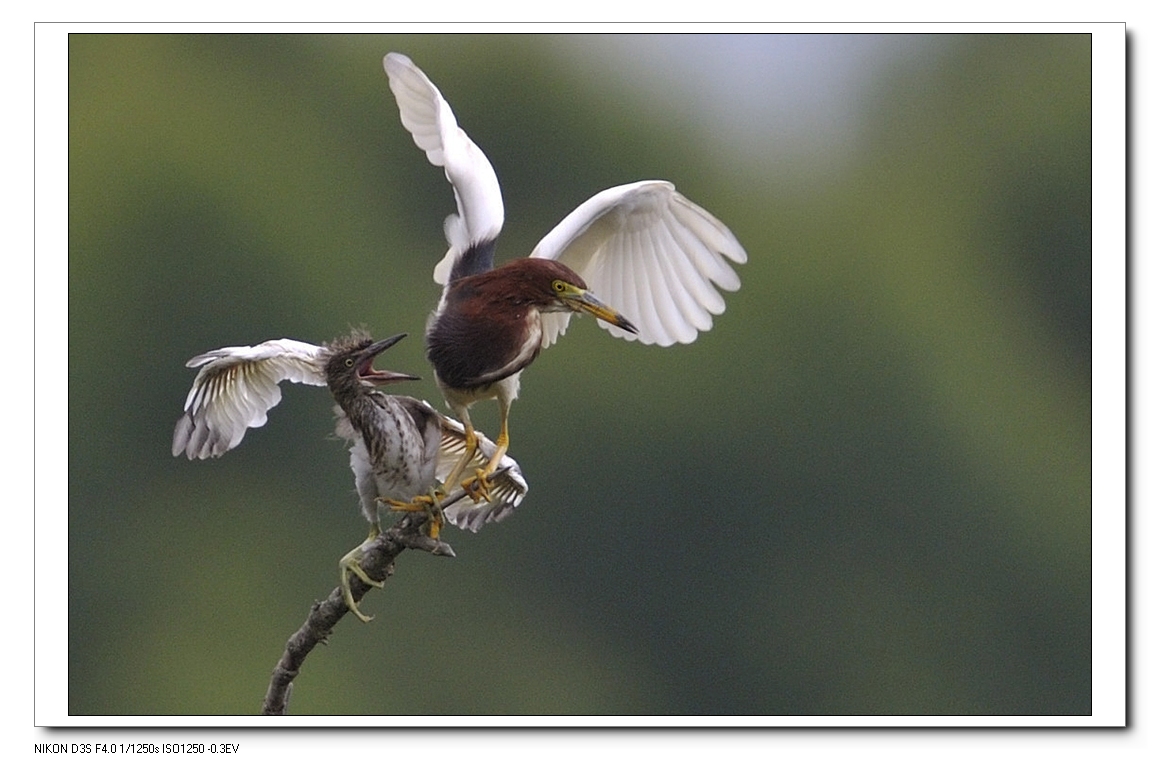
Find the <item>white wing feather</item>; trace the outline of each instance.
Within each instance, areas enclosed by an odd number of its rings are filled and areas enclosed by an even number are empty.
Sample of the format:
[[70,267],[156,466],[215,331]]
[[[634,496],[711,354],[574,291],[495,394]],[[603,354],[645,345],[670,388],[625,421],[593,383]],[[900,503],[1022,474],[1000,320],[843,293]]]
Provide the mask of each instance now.
[[[476,532],[485,524],[500,521],[508,516],[522,501],[528,491],[528,486],[518,463],[512,457],[505,455],[500,461],[491,490],[492,501],[473,502],[469,496],[444,508],[444,515],[447,520],[461,528]],[[463,424],[447,416],[440,414],[440,422],[443,433],[436,474],[440,479],[444,479],[467,449]],[[466,473],[472,473],[477,468],[483,468],[497,449],[494,442],[477,430],[476,434],[479,444],[475,455],[466,467]]]
[[[597,297],[626,316],[639,330],[637,336],[599,321],[614,336],[665,346],[693,341],[699,333],[712,327],[712,315],[723,313],[726,304],[718,290],[735,291],[741,284],[730,263],[746,263],[747,253],[729,229],[711,214],[682,196],[670,182],[653,180],[624,184],[598,193],[578,207],[544,237],[532,252],[531,257],[560,260],[578,273]],[[458,214],[449,215],[444,227],[450,248],[433,272],[437,283],[446,285],[454,259],[471,244],[497,238],[503,223],[503,200],[496,176],[485,155],[458,126],[450,107],[428,77],[405,56],[391,52],[383,60],[403,123],[432,164],[443,167],[456,195]],[[548,347],[564,332],[572,313],[542,314],[542,347]]]
[[248,428],[260,427],[266,423],[268,411],[280,402],[281,390],[278,384],[285,380],[317,386],[327,385],[322,369],[326,348],[294,340],[280,339],[265,342],[255,346],[235,346],[220,348],[192,358],[185,366],[200,367],[185,403],[185,411],[175,427],[172,449],[174,457],[184,452],[189,459],[218,457],[239,444]]
[[502,194],[493,168],[484,154],[458,125],[450,106],[427,76],[406,56],[390,52],[384,57],[383,64],[398,105],[402,124],[411,133],[416,145],[425,152],[430,163],[443,168],[455,194],[458,212],[447,217],[444,228],[450,248],[434,270],[435,282],[446,285],[454,259],[472,244],[496,239],[502,227],[504,218]]
[[[699,331],[707,331],[712,325],[711,315],[723,313],[725,304],[719,290],[736,291],[741,282],[729,262],[746,263],[747,253],[728,228],[711,214],[684,197],[667,181],[643,181],[610,188],[593,196],[563,219],[533,250],[531,257],[559,260],[577,272],[596,296],[623,314],[639,328],[638,336],[599,321],[612,335],[663,346],[694,341]],[[544,348],[564,332],[571,314],[544,314]]]

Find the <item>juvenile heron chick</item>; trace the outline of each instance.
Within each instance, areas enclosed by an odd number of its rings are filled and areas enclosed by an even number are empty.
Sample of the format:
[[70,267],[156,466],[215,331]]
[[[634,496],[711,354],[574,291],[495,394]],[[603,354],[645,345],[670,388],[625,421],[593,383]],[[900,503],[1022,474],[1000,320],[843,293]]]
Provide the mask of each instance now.
[[427,329],[427,352],[445,399],[465,425],[468,443],[476,441],[468,410],[475,401],[494,398],[499,401],[500,431],[490,464],[463,477],[466,466],[452,470],[447,484],[460,480],[476,499],[489,495],[488,477],[503,457],[509,443],[508,412],[519,391],[519,373],[563,333],[573,312],[591,315],[613,335],[664,346],[692,342],[726,306],[718,289],[734,291],[741,285],[730,263],[744,263],[748,255],[727,227],[708,212],[679,194],[669,181],[637,181],[601,191],[579,206],[544,237],[529,256],[495,267],[494,252],[505,214],[497,177],[485,155],[458,125],[449,105],[429,78],[405,55],[389,53],[383,63],[405,127],[431,163],[442,168],[454,191],[457,210],[443,223],[449,249],[434,270],[434,279],[445,288]]
[[430,536],[437,539],[443,519],[475,533],[486,523],[502,520],[521,502],[528,489],[517,462],[504,457],[492,479],[496,493],[490,502],[481,503],[466,498],[439,508],[429,495],[453,467],[482,468],[497,448],[482,435],[469,452],[464,426],[417,399],[381,392],[375,387],[417,377],[374,369],[374,358],[405,336],[399,335],[377,342],[358,332],[322,346],[286,339],[268,341],[258,345],[220,348],[189,360],[187,367],[200,367],[175,430],[172,453],[193,458],[218,457],[239,444],[247,428],[265,425],[267,412],[281,401],[280,382],[286,380],[329,388],[336,402],[337,434],[351,442],[350,462],[363,514],[370,524],[369,538],[340,560],[340,578],[348,607],[362,620],[370,620],[359,610],[350,593],[349,574],[353,572],[369,585],[382,585],[366,576],[357,563],[367,545],[380,534],[378,503],[388,501],[397,511],[426,511],[430,517]]

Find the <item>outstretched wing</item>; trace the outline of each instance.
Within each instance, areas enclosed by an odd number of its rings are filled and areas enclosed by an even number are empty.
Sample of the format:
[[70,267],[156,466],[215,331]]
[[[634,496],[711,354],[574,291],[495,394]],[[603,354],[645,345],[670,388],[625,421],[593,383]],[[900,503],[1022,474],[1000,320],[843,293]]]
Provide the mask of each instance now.
[[[558,260],[577,272],[596,296],[625,315],[640,331],[635,335],[600,321],[615,336],[667,346],[677,342],[687,343],[712,326],[712,315],[724,312],[725,302],[718,290],[735,291],[741,284],[730,263],[745,263],[748,255],[737,239],[718,219],[677,192],[669,181],[643,181],[614,187],[597,194],[573,211],[539,243],[530,256]],[[434,279],[445,287],[453,276],[482,272],[493,267],[493,246],[503,224],[503,202],[496,175],[485,155],[458,126],[451,108],[435,86],[407,57],[393,52],[384,58],[384,66],[400,110],[401,120],[432,164],[443,167],[454,190],[459,213],[448,216],[444,229],[451,248],[435,268]],[[544,348],[566,330],[571,313],[542,315]]]
[[[461,528],[476,532],[485,524],[499,521],[507,517],[522,501],[529,488],[517,462],[506,454],[499,463],[491,492],[492,502],[473,503],[470,496],[443,508],[446,519]],[[446,481],[449,490],[454,481],[445,479],[461,456],[466,452],[466,441],[463,424],[440,413],[442,434],[437,470],[438,478]],[[467,473],[484,468],[496,449],[495,443],[477,430],[476,434],[479,444],[475,454],[466,468]]]
[[502,196],[494,170],[485,155],[458,125],[449,105],[432,82],[407,56],[390,52],[384,57],[383,64],[398,105],[402,124],[411,133],[416,145],[425,152],[430,163],[443,168],[455,194],[457,213],[448,216],[443,225],[450,249],[435,268],[434,278],[441,286],[448,283],[457,259],[474,246],[487,248],[471,250],[471,260],[480,262],[466,267],[469,274],[491,269],[492,251],[490,247],[502,228],[504,216]]
[[[663,346],[690,342],[712,326],[712,315],[723,313],[726,304],[718,289],[735,292],[741,284],[730,263],[745,263],[748,255],[730,230],[710,213],[682,196],[669,181],[641,181],[611,188],[597,194],[579,206],[545,236],[530,256],[558,260],[579,273],[594,294],[633,322],[640,332],[635,335],[603,322],[597,322],[615,336]],[[571,314],[544,314],[542,346],[548,347],[565,330]]]
[[252,346],[236,346],[220,348],[195,357],[186,363],[187,367],[201,367],[186,400],[183,415],[177,422],[173,438],[172,453],[175,457],[183,453],[190,459],[218,457],[239,444],[247,429],[265,425],[267,412],[281,401],[281,390],[278,384],[284,380],[318,386],[326,386],[323,368],[326,351],[324,347],[288,339],[279,339]]

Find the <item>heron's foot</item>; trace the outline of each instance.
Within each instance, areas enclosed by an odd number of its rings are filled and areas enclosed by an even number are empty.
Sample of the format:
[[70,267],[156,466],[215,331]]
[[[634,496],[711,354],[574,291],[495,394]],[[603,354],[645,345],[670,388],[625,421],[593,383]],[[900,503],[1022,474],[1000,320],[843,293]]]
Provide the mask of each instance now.
[[426,514],[426,531],[430,538],[438,540],[440,531],[445,522],[440,501],[447,496],[444,487],[440,486],[433,489],[427,494],[416,495],[408,502],[385,498],[377,499],[390,506],[391,510],[408,513],[421,513]]
[[431,502],[425,507],[428,515],[427,530],[428,536],[438,542],[440,532],[445,521],[442,507],[439,503],[447,496],[443,486],[439,485],[431,490],[429,494],[417,496],[413,499]]
[[350,586],[350,577],[352,573],[369,586],[383,588],[386,583],[370,578],[360,565],[360,560],[369,544],[373,542],[374,538],[369,538],[346,555],[340,561],[340,583],[345,602],[349,610],[364,623],[372,620],[374,616],[368,616],[362,613],[353,597]]
[[428,508],[429,518],[427,525],[427,535],[431,538],[439,542],[439,535],[445,521],[443,514],[442,508],[436,504]]
[[438,507],[438,499],[446,495],[435,489],[431,494],[414,496],[410,502],[387,498],[381,498],[377,499],[390,507],[394,511],[413,513],[425,512]]
[[464,489],[474,502],[478,503],[484,500],[488,502],[492,502],[491,493],[492,483],[488,476],[488,474],[483,468],[477,468],[472,475],[463,480],[461,484]]

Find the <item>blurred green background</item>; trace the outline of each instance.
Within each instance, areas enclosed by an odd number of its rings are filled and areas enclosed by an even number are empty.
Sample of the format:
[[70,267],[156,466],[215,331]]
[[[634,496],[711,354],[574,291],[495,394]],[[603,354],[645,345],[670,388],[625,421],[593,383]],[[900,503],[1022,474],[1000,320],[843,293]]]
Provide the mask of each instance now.
[[[454,207],[449,186],[402,129],[380,60],[391,49],[409,54],[437,84],[498,171],[509,215],[499,259],[521,256],[565,214],[598,189],[637,179],[664,177],[731,227],[751,256],[725,314],[694,345],[660,349],[616,341],[583,319],[528,372],[512,417],[513,447],[532,487],[517,515],[476,535],[449,530],[457,560],[405,553],[386,589],[368,594],[369,626],[345,619],[298,676],[291,712],[309,714],[1089,714],[1091,710],[1091,47],[1088,35],[1033,36],[624,38],[508,36],[71,35],[69,42],[69,710],[71,714],[255,714],[286,639],[337,580],[337,560],[366,534],[326,390],[289,386],[269,422],[220,460],[170,458],[171,433],[193,375],[182,362],[213,347],[287,336],[319,343],[362,323],[379,336],[411,332],[381,363],[425,377],[403,391],[442,404],[422,354],[422,327],[438,296],[430,271],[445,249],[440,222]],[[828,60],[859,74],[843,93],[818,67]],[[494,436],[497,412],[490,403],[474,410],[480,426]]]

